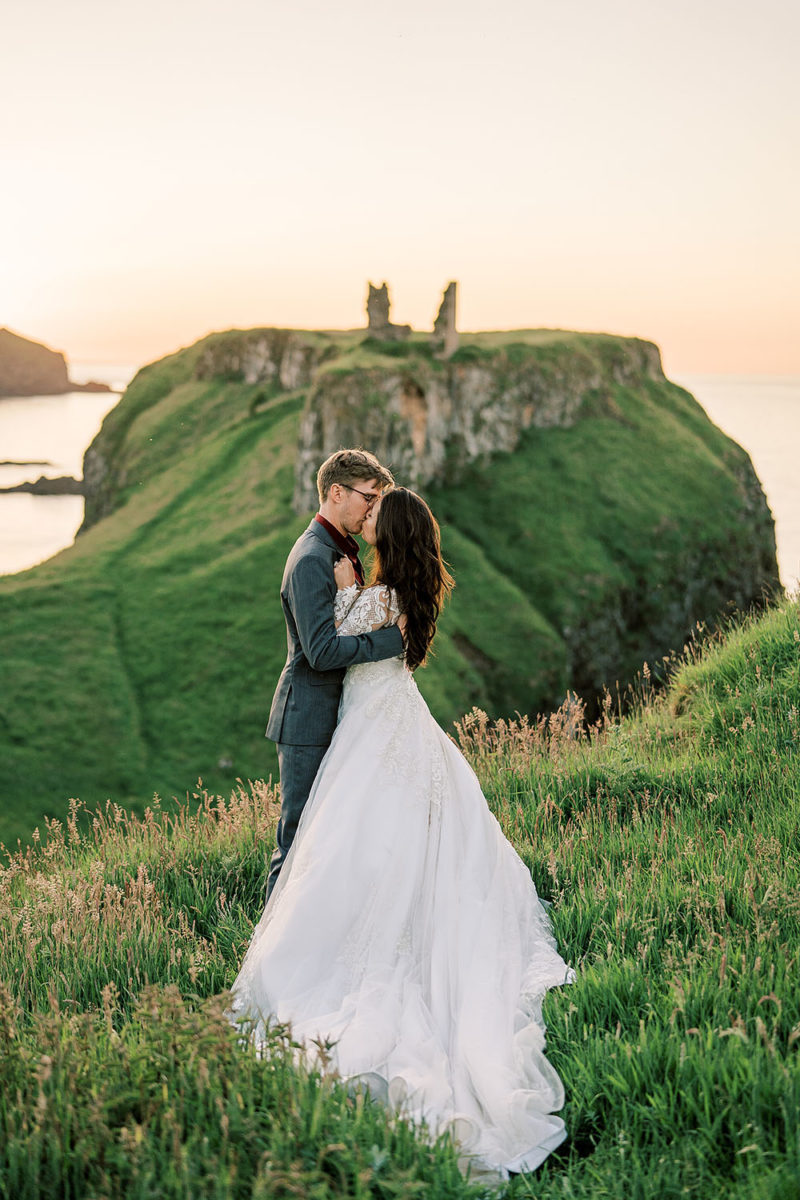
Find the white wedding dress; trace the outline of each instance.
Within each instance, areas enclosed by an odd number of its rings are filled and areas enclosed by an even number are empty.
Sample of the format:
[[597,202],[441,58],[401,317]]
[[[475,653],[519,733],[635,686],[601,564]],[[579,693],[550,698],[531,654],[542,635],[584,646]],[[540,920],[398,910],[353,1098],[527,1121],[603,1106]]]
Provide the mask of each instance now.
[[[532,1170],[566,1137],[563,1121],[552,1113],[564,1104],[560,1077],[544,1056],[543,998],[549,988],[572,981],[575,975],[558,954],[547,915],[524,864],[503,835],[465,758],[434,720],[402,658],[350,667],[345,677],[338,727],[321,765],[291,849],[232,988],[230,1018],[261,1045],[269,1021],[291,1022],[293,1037],[313,1051],[314,1040],[333,1044],[329,1065],[345,1079],[360,1082],[393,1109],[426,1125],[434,1136],[449,1129],[476,1174]],[[336,594],[339,634],[359,634],[398,618],[396,597],[379,586],[356,592],[355,585]]]

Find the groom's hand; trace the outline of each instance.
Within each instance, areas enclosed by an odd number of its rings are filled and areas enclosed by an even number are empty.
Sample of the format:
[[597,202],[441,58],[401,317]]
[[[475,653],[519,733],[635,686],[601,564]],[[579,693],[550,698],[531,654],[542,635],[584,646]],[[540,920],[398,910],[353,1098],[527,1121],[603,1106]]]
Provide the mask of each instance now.
[[356,582],[354,569],[351,560],[345,556],[340,558],[334,565],[334,575],[336,584],[338,589],[346,588]]

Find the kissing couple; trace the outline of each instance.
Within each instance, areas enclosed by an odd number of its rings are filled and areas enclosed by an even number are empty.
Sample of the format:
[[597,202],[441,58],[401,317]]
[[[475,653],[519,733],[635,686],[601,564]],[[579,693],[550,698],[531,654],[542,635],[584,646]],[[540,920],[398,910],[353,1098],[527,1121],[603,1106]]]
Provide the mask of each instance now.
[[[450,1132],[471,1170],[503,1179],[511,1172],[534,1170],[567,1134],[556,1112],[565,1100],[561,1080],[544,1055],[543,999],[548,989],[575,979],[560,954],[528,870],[500,829],[464,756],[434,720],[414,680],[433,640],[441,607],[453,583],[442,557],[438,524],[423,498],[395,484],[390,472],[370,452],[348,449],[331,454],[318,471],[319,511],[289,553],[281,588],[289,652],[273,700],[266,735],[277,743],[281,788],[281,812],[264,909],[232,989],[231,1019],[262,1049],[270,1022],[291,1023],[293,1037],[313,1059],[315,1042],[332,1048],[323,1066],[435,1135]],[[374,549],[370,579],[365,581],[355,534]]]

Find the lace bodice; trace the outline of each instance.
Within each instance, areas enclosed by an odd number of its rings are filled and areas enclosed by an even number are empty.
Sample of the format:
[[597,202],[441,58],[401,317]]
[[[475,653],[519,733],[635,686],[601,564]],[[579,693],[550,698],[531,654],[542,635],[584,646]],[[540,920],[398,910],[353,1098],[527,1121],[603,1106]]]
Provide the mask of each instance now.
[[334,618],[337,625],[337,632],[339,636],[363,634],[388,625],[396,624],[401,611],[395,590],[378,584],[360,590],[356,583],[337,591],[334,604]]

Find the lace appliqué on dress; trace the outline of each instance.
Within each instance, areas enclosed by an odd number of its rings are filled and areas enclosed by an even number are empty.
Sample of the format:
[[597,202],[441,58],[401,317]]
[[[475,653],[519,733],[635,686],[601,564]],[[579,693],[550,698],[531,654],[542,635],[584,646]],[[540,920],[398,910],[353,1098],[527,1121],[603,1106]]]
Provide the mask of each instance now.
[[359,588],[357,584],[353,583],[347,587],[338,589],[334,601],[334,620],[337,628],[341,625],[348,613],[359,596]]
[[341,636],[363,634],[385,626],[395,624],[401,612],[395,591],[379,584],[358,591],[357,585],[353,584],[347,588],[337,591],[334,606],[335,621],[341,621],[336,632]]

